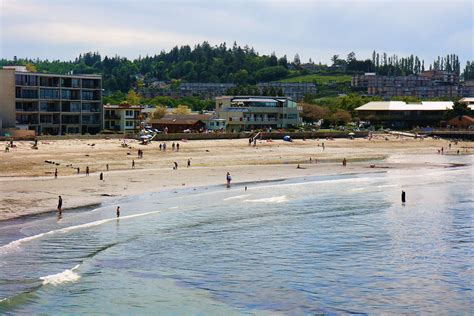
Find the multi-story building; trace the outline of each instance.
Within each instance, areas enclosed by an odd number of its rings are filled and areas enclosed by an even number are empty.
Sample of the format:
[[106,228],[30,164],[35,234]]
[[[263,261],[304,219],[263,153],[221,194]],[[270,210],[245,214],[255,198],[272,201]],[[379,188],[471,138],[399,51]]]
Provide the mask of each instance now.
[[257,85],[262,94],[264,88],[269,89],[273,89],[277,91],[281,90],[284,96],[292,98],[293,100],[300,101],[308,94],[317,94],[317,86],[313,83],[286,82],[267,82],[265,83],[258,83]]
[[300,109],[295,101],[290,98],[286,97],[250,96],[224,96],[216,98],[216,112],[218,119],[226,119],[226,129],[229,131],[244,131],[263,128],[287,128],[296,127],[300,125],[302,121],[299,115]]
[[363,75],[357,75],[352,78],[352,87],[357,88],[366,88],[368,95],[381,96],[387,98],[391,98],[397,96],[412,96],[423,99],[427,98],[444,97],[448,97],[452,98],[460,96],[468,96],[471,92],[470,87],[459,84],[459,77],[455,74],[451,72],[435,70],[437,71],[428,71],[422,72],[418,75],[398,76],[386,76],[376,75],[372,73]]
[[27,72],[25,67],[5,67],[0,70],[0,113],[4,128],[24,127],[24,129],[35,130],[37,134],[48,134],[57,135],[69,133],[100,133],[102,126],[102,78],[98,75],[63,75]]
[[118,105],[104,105],[104,123],[103,125],[105,130],[110,130],[124,132],[133,132],[137,131],[141,128],[142,122],[144,118],[142,115],[143,106],[137,105],[122,104]]
[[180,83],[179,89],[181,96],[197,96],[209,98],[213,98],[217,96],[225,95],[228,89],[235,87],[235,84],[231,83]]

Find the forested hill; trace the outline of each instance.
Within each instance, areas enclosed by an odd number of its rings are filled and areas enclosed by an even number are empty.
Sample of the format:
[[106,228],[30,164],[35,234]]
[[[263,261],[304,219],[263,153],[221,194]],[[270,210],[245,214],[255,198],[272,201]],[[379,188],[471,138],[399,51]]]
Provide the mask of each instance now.
[[[94,73],[103,75],[103,87],[109,91],[121,91],[125,92],[137,85],[137,78],[141,82],[178,80],[190,82],[231,82],[240,85],[251,85],[257,82],[274,81],[306,74],[311,71],[315,71],[324,74],[337,72],[350,74],[366,72],[376,72],[380,74],[407,75],[420,72],[425,68],[425,63],[416,56],[401,58],[395,55],[379,54],[374,51],[372,59],[358,60],[354,53],[349,53],[345,60],[336,55],[332,59],[332,66],[310,63],[305,65],[313,65],[310,70],[301,63],[298,53],[290,62],[286,56],[278,57],[274,54],[268,55],[261,55],[248,46],[240,47],[236,43],[229,49],[225,43],[212,47],[207,41],[192,48],[187,45],[174,48],[167,52],[163,51],[156,55],[143,57],[133,60],[118,56],[111,57],[107,56],[103,57],[98,53],[88,53],[82,54],[73,61],[21,59],[14,58],[13,60],[0,59],[0,67],[7,65],[26,65],[32,71],[65,74],[69,72],[87,74]],[[431,64],[426,69],[441,69],[454,71],[460,74],[460,65],[457,55],[451,54],[444,58],[440,57]],[[467,64],[465,72],[474,76],[474,64]]]

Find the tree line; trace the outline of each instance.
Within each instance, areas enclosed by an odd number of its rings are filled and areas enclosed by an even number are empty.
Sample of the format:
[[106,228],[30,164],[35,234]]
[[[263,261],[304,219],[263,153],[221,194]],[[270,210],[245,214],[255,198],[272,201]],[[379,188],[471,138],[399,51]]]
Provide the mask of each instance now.
[[[228,83],[234,83],[240,86],[254,85],[258,82],[276,81],[281,79],[305,74],[309,72],[297,53],[291,62],[284,56],[278,57],[273,53],[269,55],[261,55],[252,48],[248,46],[241,47],[234,42],[233,47],[227,47],[226,42],[212,47],[207,41],[192,47],[188,45],[176,46],[168,51],[163,51],[151,56],[140,57],[133,60],[118,56],[102,56],[97,52],[90,52],[80,55],[72,61],[31,59],[27,58],[0,59],[0,66],[11,65],[26,65],[30,70],[34,71],[64,74],[78,73],[85,74],[101,74],[103,78],[103,88],[110,92],[117,91],[127,92],[142,82],[145,86],[149,83],[157,81],[174,81]],[[330,71],[351,74],[365,72],[375,72],[381,75],[405,75],[416,74],[424,70],[433,69],[452,71],[459,74],[461,70],[458,55],[450,54],[445,57],[439,57],[429,65],[425,65],[425,61],[416,56],[400,57],[374,51],[371,59],[357,59],[354,52],[349,53],[346,59],[341,59],[338,54],[332,57],[332,66],[319,65],[325,72]],[[474,63],[468,62],[464,71],[464,79],[474,79]]]

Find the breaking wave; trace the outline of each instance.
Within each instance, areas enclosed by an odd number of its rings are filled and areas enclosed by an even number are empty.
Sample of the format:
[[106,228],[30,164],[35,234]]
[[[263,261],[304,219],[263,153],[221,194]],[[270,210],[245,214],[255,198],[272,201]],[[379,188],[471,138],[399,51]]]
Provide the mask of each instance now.
[[60,273],[55,274],[46,276],[39,278],[43,281],[42,284],[45,285],[52,285],[54,286],[59,285],[63,283],[74,282],[78,281],[80,279],[80,275],[74,271],[81,265],[77,265],[71,269],[67,269]]
[[281,195],[283,196],[278,196],[274,197],[257,199],[249,200],[244,200],[244,202],[263,203],[275,203],[275,204],[287,202],[288,200],[287,196],[285,195]]

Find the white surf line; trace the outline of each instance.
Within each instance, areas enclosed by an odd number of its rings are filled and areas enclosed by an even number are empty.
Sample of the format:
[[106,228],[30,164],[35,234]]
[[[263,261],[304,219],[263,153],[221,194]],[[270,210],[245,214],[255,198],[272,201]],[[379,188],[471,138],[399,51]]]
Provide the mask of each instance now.
[[67,269],[59,273],[45,276],[39,278],[43,281],[42,283],[43,285],[47,285],[49,284],[54,286],[62,284],[62,283],[75,282],[79,280],[81,276],[77,273],[73,271],[77,269],[78,269],[80,265],[79,263],[78,265],[77,265],[71,269]]
[[9,250],[16,249],[21,245],[28,242],[45,236],[50,235],[57,233],[66,233],[75,230],[92,227],[98,226],[112,221],[128,219],[154,214],[161,212],[161,211],[153,211],[144,213],[136,214],[125,216],[118,218],[111,218],[105,219],[83,224],[72,226],[50,231],[43,233],[23,238],[13,241],[7,244],[0,247],[0,254],[4,253]]

